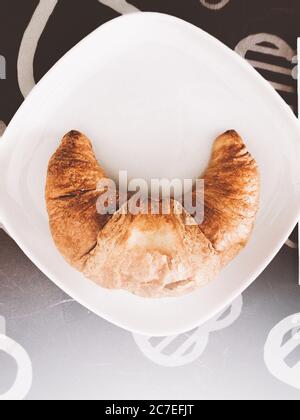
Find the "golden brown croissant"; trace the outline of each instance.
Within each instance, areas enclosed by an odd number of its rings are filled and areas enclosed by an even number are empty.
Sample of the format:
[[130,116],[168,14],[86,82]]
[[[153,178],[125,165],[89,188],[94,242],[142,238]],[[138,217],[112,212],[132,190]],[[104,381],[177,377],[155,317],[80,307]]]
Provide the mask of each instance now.
[[250,237],[259,205],[260,178],[259,177],[258,165],[248,151],[243,141],[236,131],[231,130],[218,137],[214,144],[212,156],[210,163],[203,177],[205,184],[205,198],[204,221],[201,226],[202,231],[212,244],[221,257],[223,266],[229,263],[246,245]]
[[196,224],[192,225],[191,217],[182,207],[180,203],[172,200],[170,208],[170,214],[139,214],[134,216],[120,209],[99,233],[97,246],[91,253],[85,264],[84,273],[90,279],[107,288],[124,289],[144,297],[151,297],[174,296],[188,292],[207,283],[216,277],[220,269],[220,259],[217,253]]
[[72,131],[63,138],[60,146],[49,162],[46,190],[46,198],[51,230],[56,246],[69,263],[81,270],[86,255],[95,247],[99,231],[107,221],[107,217],[99,215],[96,210],[96,203],[100,194],[97,190],[97,184],[104,175],[103,171],[96,160],[90,141],[83,135],[76,131]]
[[85,276],[104,287],[112,289],[124,289],[141,296],[151,297],[174,296],[189,292],[207,283],[216,277],[223,266],[233,259],[246,244],[250,236],[258,209],[259,191],[259,177],[257,164],[248,152],[242,140],[236,132],[230,131],[216,139],[210,164],[204,175],[205,185],[205,213],[203,222],[199,227],[179,202],[172,200],[169,214],[163,214],[161,204],[159,214],[130,214],[124,210],[127,204],[123,205],[113,216],[102,216],[97,213],[96,202],[101,194],[97,189],[98,182],[106,176],[97,162],[88,139],[74,130],[65,136],[59,148],[50,161],[47,179],[46,198],[52,234],[57,247],[68,262],[84,273]]

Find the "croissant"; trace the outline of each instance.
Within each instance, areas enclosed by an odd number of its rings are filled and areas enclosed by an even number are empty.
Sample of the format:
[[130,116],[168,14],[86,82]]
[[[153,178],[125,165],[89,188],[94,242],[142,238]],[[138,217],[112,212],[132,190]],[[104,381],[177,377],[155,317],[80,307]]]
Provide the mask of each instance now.
[[[203,177],[205,183],[204,206],[204,221],[199,225],[195,222],[194,215],[189,213],[179,201],[171,200],[168,215],[162,211],[163,200],[159,200],[159,211],[155,214],[150,213],[151,199],[139,203],[141,209],[147,205],[149,212],[128,213],[128,203],[122,204],[113,215],[102,215],[97,212],[96,203],[103,192],[96,187],[106,175],[96,160],[90,141],[82,134],[76,131],[72,131],[63,138],[60,146],[49,162],[46,189],[46,200],[52,236],[58,249],[68,262],[90,279],[103,287],[111,289],[122,289],[143,297],[165,297],[181,295],[192,291],[208,283],[217,277],[223,267],[231,261],[246,245],[251,235],[259,205],[259,173],[257,164],[247,150],[240,136],[234,131],[228,131],[218,138],[214,145],[211,161]],[[196,189],[192,194],[196,196]]]
[[256,162],[247,150],[243,141],[236,131],[230,130],[217,138],[214,144],[211,161],[206,171],[203,176],[205,186],[204,215],[204,221],[201,225],[201,230],[211,243],[220,256],[222,261],[222,266],[226,265],[239,254],[239,253],[246,245],[253,229],[254,223],[259,206],[259,202],[260,180],[258,166]]
[[96,245],[99,231],[106,223],[108,216],[99,215],[96,210],[96,204],[100,194],[97,190],[97,183],[106,175],[96,160],[90,141],[83,135],[76,131],[70,131],[63,139],[58,149],[49,162],[46,189],[46,199],[52,235],[57,247],[68,262],[81,271],[85,258]]

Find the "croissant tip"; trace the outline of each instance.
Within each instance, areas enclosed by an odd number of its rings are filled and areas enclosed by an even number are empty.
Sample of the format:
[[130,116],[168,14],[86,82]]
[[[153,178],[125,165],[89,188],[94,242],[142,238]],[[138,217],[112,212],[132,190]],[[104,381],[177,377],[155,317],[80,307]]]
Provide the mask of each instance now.
[[77,138],[82,136],[82,132],[81,134],[80,132],[76,130],[72,130],[66,134],[65,137],[76,138]]
[[240,137],[237,131],[233,129],[227,131],[223,134],[226,135],[228,135],[234,137]]

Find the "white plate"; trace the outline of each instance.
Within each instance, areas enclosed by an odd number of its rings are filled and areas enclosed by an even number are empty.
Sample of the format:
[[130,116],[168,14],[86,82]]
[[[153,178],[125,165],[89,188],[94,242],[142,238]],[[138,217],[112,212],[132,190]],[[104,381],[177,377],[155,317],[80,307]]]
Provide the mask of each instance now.
[[[216,314],[247,288],[268,264],[279,250],[297,222],[300,212],[300,131],[298,123],[290,110],[271,87],[240,57],[212,37],[190,24],[169,16],[151,13],[143,13],[121,17],[99,28],[64,57],[37,86],[17,113],[7,130],[0,146],[0,219],[7,230],[33,262],[64,291],[94,312],[117,325],[132,331],[152,335],[164,335],[181,333],[197,326]],[[72,129],[82,130],[92,139],[98,159],[111,176],[116,176],[119,169],[127,169],[131,177],[197,178],[207,163],[215,136],[232,127],[240,132],[260,166],[262,180],[261,206],[251,243],[232,264],[226,268],[217,281],[197,292],[177,299],[147,300],[122,292],[107,291],[91,283],[65,263],[53,244],[49,229],[44,199],[44,191],[47,163],[64,133]]]

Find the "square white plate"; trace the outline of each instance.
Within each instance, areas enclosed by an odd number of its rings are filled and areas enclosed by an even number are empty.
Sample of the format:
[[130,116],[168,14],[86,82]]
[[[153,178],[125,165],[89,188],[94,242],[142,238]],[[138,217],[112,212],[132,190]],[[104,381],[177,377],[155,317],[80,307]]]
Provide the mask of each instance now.
[[[0,146],[0,221],[32,261],[51,279],[68,294],[92,311],[117,325],[132,331],[157,336],[181,333],[194,328],[219,312],[249,286],[278,252],[297,222],[300,212],[300,131],[298,122],[290,110],[271,87],[238,55],[210,36],[192,25],[173,17],[152,13],[141,13],[121,17],[99,28],[64,57],[35,88],[18,112],[6,131]],[[91,283],[67,264],[55,248],[49,229],[44,197],[44,190],[48,160],[57,147],[62,136],[71,129],[77,129],[87,134],[93,142],[98,159],[110,176],[116,177],[119,170],[128,170],[131,177],[197,178],[207,165],[215,137],[228,129],[233,128],[239,131],[259,165],[261,173],[261,206],[252,240],[246,249],[224,270],[219,279],[207,287],[189,295],[175,299],[146,300],[121,291],[116,292],[105,290]]]

